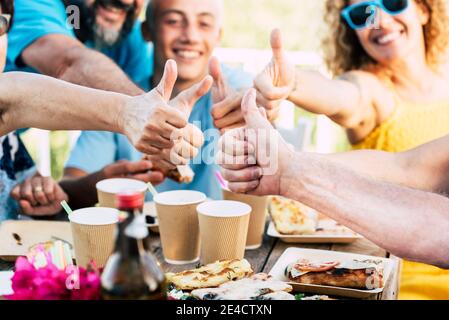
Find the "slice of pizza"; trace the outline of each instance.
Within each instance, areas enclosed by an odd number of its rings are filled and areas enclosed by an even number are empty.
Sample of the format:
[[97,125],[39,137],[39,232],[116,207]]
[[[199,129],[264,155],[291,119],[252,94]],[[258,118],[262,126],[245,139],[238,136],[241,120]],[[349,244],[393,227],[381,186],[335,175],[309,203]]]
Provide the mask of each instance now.
[[330,286],[369,290],[375,289],[383,287],[383,262],[380,260],[360,260],[350,259],[342,261],[310,261],[306,259],[301,259],[289,265],[286,269],[286,275],[291,281],[302,284],[308,284]]
[[[157,164],[157,163],[152,162],[154,163],[152,170],[156,171],[160,171],[164,176],[176,182],[181,183],[185,183],[187,184],[192,182],[194,178],[195,174],[191,167],[188,165],[178,165],[175,169],[169,170],[160,168]],[[151,160],[151,158],[144,157],[143,159],[146,159]]]
[[297,235],[312,234],[315,232],[317,223],[316,215],[314,215],[312,209],[296,201],[281,197],[276,196],[271,198],[269,209],[272,219],[276,229],[280,234],[289,235]]
[[232,260],[218,261],[193,270],[189,270],[178,273],[167,273],[166,275],[168,282],[174,286],[177,290],[192,290],[202,288],[210,288],[217,287],[222,284],[230,281],[242,279],[253,274],[251,266],[247,260],[243,259],[244,260]]
[[295,297],[288,292],[292,292],[292,287],[284,282],[277,280],[273,280],[271,276],[261,273],[248,278],[245,278],[240,280],[227,282],[216,288],[212,288],[193,290],[191,293],[192,297],[201,300],[295,300]]
[[324,295],[313,295],[315,296],[302,297],[296,300],[309,301],[320,301],[335,300],[335,299],[328,297],[330,296]]
[[181,165],[175,169],[168,171],[166,174],[167,177],[179,183],[185,183],[187,184],[192,182],[194,177],[194,173],[190,166],[189,165],[185,165],[181,166]]

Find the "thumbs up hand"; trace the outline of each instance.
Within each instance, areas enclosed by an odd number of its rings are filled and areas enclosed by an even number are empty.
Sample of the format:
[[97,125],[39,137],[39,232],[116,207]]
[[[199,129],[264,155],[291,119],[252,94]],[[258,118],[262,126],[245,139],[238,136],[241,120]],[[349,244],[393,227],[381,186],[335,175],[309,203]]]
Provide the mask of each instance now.
[[[178,165],[183,165],[187,164],[188,160],[196,156],[199,148],[204,144],[204,137],[202,131],[193,124],[188,123],[181,131],[173,132],[172,139],[175,143],[169,153],[170,155],[171,163]],[[202,81],[186,90],[181,92],[178,96],[169,102],[169,105],[182,113],[187,121],[190,116],[191,111],[199,99],[203,96],[208,93],[212,85],[213,81],[212,77],[206,76]]]
[[212,93],[213,105],[211,113],[214,120],[214,125],[223,133],[228,130],[235,128],[241,127],[245,125],[244,119],[241,110],[241,102],[244,94],[244,90],[238,91],[235,90],[229,86],[222,72],[220,64],[216,57],[212,57],[210,61],[209,70],[210,75],[213,77],[214,83],[212,87]]
[[164,74],[158,86],[148,93],[131,99],[124,111],[120,116],[120,120],[123,124],[124,131],[132,144],[140,151],[148,155],[153,155],[177,165],[186,164],[188,159],[192,157],[197,153],[197,149],[203,144],[203,136],[201,131],[192,125],[188,124],[188,119],[194,105],[202,96],[208,92],[212,84],[212,79],[208,77],[198,84],[182,92],[174,99],[170,100],[177,77],[177,66],[173,60],[168,60],[165,66]]
[[140,96],[134,97],[129,100],[121,115],[119,115],[119,119],[123,124],[124,132],[132,144],[140,151],[147,154],[158,154],[162,148],[172,148],[175,144],[170,139],[173,132],[183,128],[188,124],[182,112],[168,105],[177,77],[177,69],[176,64],[172,59],[166,62],[163,76],[159,85],[149,92]]
[[290,175],[289,170],[294,153],[269,122],[264,108],[259,108],[256,103],[256,90],[250,89],[243,98],[242,103],[242,112],[246,123],[245,127],[231,130],[225,133],[221,138],[219,142],[219,151],[217,155],[217,163],[223,167],[223,176],[229,183],[229,187],[233,192],[247,193],[259,195],[269,195],[280,194],[281,184],[281,177]]
[[278,114],[280,104],[282,101],[287,99],[293,90],[295,82],[295,66],[289,62],[283,50],[282,43],[282,39],[280,30],[276,29],[271,32],[271,45],[273,56],[271,61],[259,75],[254,79],[254,85],[257,91],[257,103],[262,106],[271,114],[270,118]]

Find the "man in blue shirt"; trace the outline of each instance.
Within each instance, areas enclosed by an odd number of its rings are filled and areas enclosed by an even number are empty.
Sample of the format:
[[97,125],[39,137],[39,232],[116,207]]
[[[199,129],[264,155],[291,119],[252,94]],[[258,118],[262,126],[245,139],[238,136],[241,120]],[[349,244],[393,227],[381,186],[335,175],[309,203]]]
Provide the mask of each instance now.
[[[135,21],[144,0],[38,0],[34,1],[17,0],[16,5],[15,23],[11,31],[10,44],[8,52],[7,67],[8,71],[20,70],[41,73],[86,86],[134,95],[140,95],[150,84],[149,78],[152,71],[152,59],[149,45],[142,37],[140,23]],[[115,165],[110,171],[116,176],[138,172],[137,177],[156,182],[163,178],[159,172],[139,173],[152,167],[151,161],[140,161],[136,163]],[[80,17],[79,29],[70,28],[68,16],[75,8],[79,9]],[[155,135],[165,127],[165,122],[159,122],[153,130]],[[43,210],[27,210],[27,215],[42,214]],[[19,189],[26,188],[30,179],[36,180],[40,177],[29,177]],[[152,109],[150,103],[147,111]],[[68,190],[70,198],[77,198],[72,196]],[[152,118],[158,118],[153,113]],[[173,69],[169,74],[174,74]],[[81,184],[86,188],[86,183]],[[89,198],[86,194],[83,198]]]
[[[7,57],[5,71],[15,71],[36,72],[88,87],[127,94],[135,96],[143,94],[148,88],[148,80],[152,72],[152,49],[142,37],[137,16],[141,11],[144,0],[26,0],[15,0],[14,24],[9,32]],[[33,170],[27,173],[19,182],[27,178],[32,179]],[[73,13],[74,20],[69,19]]]
[[[173,92],[176,93],[189,87],[203,78],[208,72],[208,64],[213,51],[220,41],[223,10],[221,0],[193,0],[153,1],[149,4],[147,11],[147,19],[142,25],[142,32],[147,40],[154,42],[154,75],[151,81],[151,87],[158,82],[162,75],[163,67],[167,59],[172,59],[176,61],[178,66],[178,78]],[[85,178],[89,174],[106,179],[113,163],[120,160],[137,161],[141,160],[143,155],[134,148],[123,135],[105,132],[83,132],[80,137],[67,163],[65,172],[66,178]],[[213,173],[219,168],[215,165],[214,156],[214,148],[219,138],[219,132],[215,129],[214,120],[211,114],[214,106],[213,92],[218,90],[217,86],[208,94],[200,99],[193,108],[189,121],[201,129],[205,135],[205,144],[198,154],[190,164],[196,176],[191,184],[181,184],[168,179],[156,188],[160,191],[183,189],[197,190],[205,193],[209,198],[221,199],[221,189]],[[216,81],[218,76],[226,80],[228,86],[236,89],[245,88],[252,86],[252,79],[249,75],[242,72],[237,72],[224,67],[222,75],[215,75]],[[61,182],[62,187],[68,188],[67,184],[74,184],[73,180]],[[233,102],[233,109],[240,106],[240,100]],[[232,110],[229,103],[226,107],[229,115]],[[234,121],[232,120],[226,124],[232,125]]]
[[[152,0],[148,6],[146,22],[142,24],[142,33],[145,39],[154,43],[155,50],[154,65],[154,75],[149,83],[152,88],[162,77],[164,65],[168,59],[174,60],[178,67],[178,76],[173,92],[175,94],[201,80],[208,72],[208,63],[214,49],[219,43],[222,31],[223,5],[221,0]],[[165,165],[173,166],[157,156],[147,156],[142,160],[142,155],[138,152],[120,135],[103,132],[83,132],[66,166],[65,174],[67,178],[60,184],[69,195],[71,206],[77,207],[90,206],[96,202],[95,183],[102,179],[120,176],[155,182],[164,180],[159,169],[166,170]],[[191,184],[179,184],[173,181],[166,181],[158,187],[159,191],[178,189],[192,189],[204,192],[211,198],[221,199],[221,191],[214,174],[217,169],[214,159],[215,147],[219,137],[218,129],[223,130],[244,125],[240,106],[244,88],[252,86],[252,80],[249,75],[241,72],[234,72],[224,67],[222,72],[219,62],[213,58],[210,64],[210,73],[215,81],[211,92],[199,100],[194,107],[189,120],[203,131],[206,142],[203,148],[192,162],[195,178]],[[266,110],[274,118],[278,110]],[[158,170],[152,170],[156,165]]]
[[[37,72],[84,86],[133,95],[140,95],[146,87],[152,71],[152,56],[151,47],[142,38],[137,18],[144,0],[15,0],[15,22],[10,32],[6,71],[22,71]],[[79,11],[79,21],[76,19]],[[73,20],[68,18],[73,14]]]

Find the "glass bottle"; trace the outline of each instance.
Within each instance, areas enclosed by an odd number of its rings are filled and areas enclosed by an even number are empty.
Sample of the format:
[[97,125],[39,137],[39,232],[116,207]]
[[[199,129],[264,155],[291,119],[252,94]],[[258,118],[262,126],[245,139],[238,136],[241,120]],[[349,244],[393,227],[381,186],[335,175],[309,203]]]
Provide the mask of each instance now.
[[118,209],[122,212],[119,221],[117,238],[114,251],[108,260],[102,274],[101,280],[104,299],[133,300],[158,300],[165,299],[166,295],[166,282],[165,275],[161,268],[159,263],[153,254],[145,249],[144,243],[149,234],[148,229],[145,223],[145,218],[142,213],[143,209],[144,197],[143,193],[124,193],[117,196]]

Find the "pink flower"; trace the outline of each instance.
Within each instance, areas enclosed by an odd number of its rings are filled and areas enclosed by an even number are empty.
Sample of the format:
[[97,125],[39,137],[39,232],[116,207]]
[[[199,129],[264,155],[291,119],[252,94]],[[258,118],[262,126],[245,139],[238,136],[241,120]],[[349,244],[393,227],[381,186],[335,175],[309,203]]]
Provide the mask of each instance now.
[[12,278],[12,288],[14,293],[6,298],[13,300],[96,300],[101,298],[101,283],[99,273],[92,271],[87,271],[82,268],[77,269],[77,276],[74,278],[79,281],[76,287],[72,289],[67,287],[68,277],[73,274],[73,270],[60,270],[54,265],[48,262],[46,267],[36,269],[26,258],[18,258],[15,267],[16,270]]

